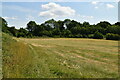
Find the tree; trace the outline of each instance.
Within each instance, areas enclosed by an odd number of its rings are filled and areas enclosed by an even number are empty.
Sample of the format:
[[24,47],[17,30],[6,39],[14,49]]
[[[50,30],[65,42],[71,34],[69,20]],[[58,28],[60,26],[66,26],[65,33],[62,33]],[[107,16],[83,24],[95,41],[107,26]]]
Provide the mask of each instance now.
[[[50,31],[53,29],[50,25],[46,25],[45,23],[44,23],[39,26],[42,26],[45,30]],[[43,30],[43,29],[42,28],[42,30]]]
[[107,33],[106,35],[106,39],[109,40],[120,40],[120,35],[111,33]]
[[68,30],[69,30],[74,27],[79,26],[80,28],[80,23],[79,23],[76,21],[72,20],[69,24],[66,24]]
[[70,19],[66,19],[62,22],[66,23],[70,23],[72,21]]
[[20,28],[18,31],[17,37],[24,37],[28,36],[28,31],[23,28]]
[[0,25],[2,28],[2,32],[8,33],[14,36],[19,37],[31,37],[35,36],[40,37],[44,36],[55,37],[66,37],[83,38],[90,38],[101,39],[105,37],[107,38],[105,39],[118,40],[120,37],[120,22],[116,22],[116,23],[112,25],[108,22],[107,21],[103,21],[95,25],[94,23],[94,25],[90,25],[89,22],[83,22],[83,24],[81,24],[81,23],[74,20],[66,19],[64,21],[58,20],[60,21],[56,21],[53,19],[47,20],[47,21],[39,25],[34,21],[30,21],[27,25],[28,26],[24,29],[25,28],[16,29],[13,25],[12,27],[8,27],[7,21],[1,17],[0,18],[1,22]]
[[106,35],[106,28],[104,28],[100,26],[96,25],[95,27],[98,32],[103,34]]
[[120,22],[118,22],[116,23],[114,24],[120,26]]
[[79,27],[72,27],[70,31],[71,31],[73,35],[80,34],[80,29],[82,29],[78,26]]
[[87,30],[87,28],[83,27],[81,27],[80,30],[80,34],[85,35],[88,33]]
[[31,21],[27,24],[27,28],[26,29],[30,32],[32,33],[35,29],[37,24],[36,25],[35,21]]
[[93,36],[94,39],[103,39],[103,35],[97,31],[96,31]]
[[71,37],[72,34],[71,31],[66,29],[67,30],[63,30],[62,33],[63,37]]
[[96,25],[99,26],[103,28],[107,28],[108,26],[112,26],[111,25],[109,22],[105,21],[101,22]]
[[53,36],[54,35],[60,36],[61,34],[61,33],[59,28],[55,28],[52,32]]
[[56,27],[56,21],[53,19],[51,19],[47,21],[43,24],[48,25],[53,28]]
[[107,30],[107,33],[119,34],[120,36],[120,26],[116,25],[111,25],[113,26],[109,26],[106,30]]
[[82,26],[85,27],[89,27],[90,26],[89,22],[83,22]]
[[0,18],[0,28],[3,30],[1,31],[7,33],[11,34],[8,29],[9,29],[8,25],[6,20],[1,17]]
[[33,35],[36,36],[42,36],[43,35],[43,31],[45,31],[44,26],[38,25],[36,25],[36,27],[34,31],[33,30]]
[[64,24],[64,22],[59,20],[60,21],[57,21],[55,26],[60,29],[60,31],[64,30],[65,29]]
[[15,29],[14,25],[13,27],[9,27],[9,29],[8,29],[13,36],[17,37],[18,33],[18,31],[19,30]]

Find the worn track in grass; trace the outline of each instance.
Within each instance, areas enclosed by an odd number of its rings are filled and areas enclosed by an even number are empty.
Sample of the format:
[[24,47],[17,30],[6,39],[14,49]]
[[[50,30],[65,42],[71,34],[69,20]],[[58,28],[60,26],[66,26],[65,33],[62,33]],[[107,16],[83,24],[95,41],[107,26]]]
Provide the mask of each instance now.
[[[59,38],[37,39],[27,39],[23,38],[25,39],[19,39],[25,43],[30,44],[33,46],[35,51],[39,58],[38,58],[40,61],[43,60],[43,63],[45,60],[45,63],[42,64],[45,64],[47,67],[46,71],[47,70],[50,72],[46,74],[52,74],[56,76],[57,77],[71,77],[78,78],[83,77],[87,78],[102,77],[117,77],[118,75],[118,42],[116,41],[104,40],[86,39],[67,38]],[[46,76],[49,77],[53,77],[51,76]],[[39,62],[38,65],[40,64]],[[42,77],[44,76],[39,76]]]
[[[4,61],[3,62],[4,67],[3,74],[4,72],[4,77],[11,78],[58,78],[114,78],[118,77],[118,43],[117,41],[107,40],[88,39],[74,38],[40,38],[36,39],[20,38],[13,38],[11,39],[7,38],[10,40],[6,40],[2,43],[4,44],[3,49],[4,49],[3,56]],[[8,64],[8,62],[10,63],[12,64]],[[9,47],[8,45],[9,43]]]

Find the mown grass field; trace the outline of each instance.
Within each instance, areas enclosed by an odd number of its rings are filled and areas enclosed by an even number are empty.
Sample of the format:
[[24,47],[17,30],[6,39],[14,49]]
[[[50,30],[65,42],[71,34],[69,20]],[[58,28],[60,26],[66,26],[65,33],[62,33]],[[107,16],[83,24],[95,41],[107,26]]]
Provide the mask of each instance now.
[[89,39],[75,38],[38,38],[34,39],[22,38],[13,38],[5,34],[4,33],[3,42],[3,76],[6,78],[114,78],[118,77],[118,41],[106,40]]

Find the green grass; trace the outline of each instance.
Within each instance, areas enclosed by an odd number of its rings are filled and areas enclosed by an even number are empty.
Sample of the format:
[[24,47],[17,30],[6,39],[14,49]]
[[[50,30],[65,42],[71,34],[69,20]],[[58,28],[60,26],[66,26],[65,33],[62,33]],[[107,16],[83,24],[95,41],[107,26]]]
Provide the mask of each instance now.
[[25,78],[32,77],[36,77],[36,72],[34,70],[35,67],[33,66],[37,65],[33,62],[35,62],[34,55],[33,53],[32,55],[32,51],[29,47],[29,46],[22,42],[18,41],[17,41],[10,36],[5,34],[3,34],[3,41],[2,46],[3,44],[2,48],[3,56],[3,77],[6,78],[22,78],[27,77]]
[[3,68],[4,77],[11,78],[20,78],[18,77],[27,78],[74,78],[114,78],[118,77],[118,43],[117,41],[107,40],[87,39],[75,38],[39,38],[35,39],[19,38],[15,38],[9,37],[8,39],[4,40],[5,37],[7,37],[6,34],[3,38],[3,61],[4,69]]
[[2,33],[0,31],[0,79],[2,79]]

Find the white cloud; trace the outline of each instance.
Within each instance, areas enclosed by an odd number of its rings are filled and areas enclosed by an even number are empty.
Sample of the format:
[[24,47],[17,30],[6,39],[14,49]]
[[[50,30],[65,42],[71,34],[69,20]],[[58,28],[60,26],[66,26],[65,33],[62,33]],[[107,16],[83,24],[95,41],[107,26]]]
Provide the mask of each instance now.
[[43,10],[44,8],[44,11],[40,12],[39,16],[44,17],[54,18],[58,17],[62,17],[71,16],[75,15],[75,10],[69,7],[58,5],[60,4],[52,3],[47,3],[49,4],[45,4],[41,6]]
[[95,17],[91,16],[81,16],[82,18],[87,19],[93,19]]
[[114,8],[115,6],[111,4],[106,4],[107,8]]
[[10,20],[16,20],[17,19],[16,15],[15,17],[8,17],[6,16],[2,18],[5,18],[3,19]]
[[91,4],[96,5],[97,5],[99,1],[92,1]]
[[[93,1],[90,3],[96,6],[93,8],[98,9],[98,7],[100,4],[100,2],[99,1]],[[99,4],[98,5],[98,3],[99,3]]]

